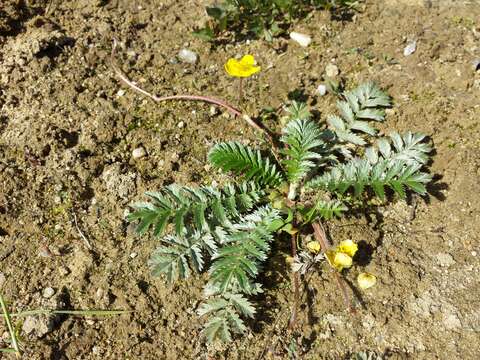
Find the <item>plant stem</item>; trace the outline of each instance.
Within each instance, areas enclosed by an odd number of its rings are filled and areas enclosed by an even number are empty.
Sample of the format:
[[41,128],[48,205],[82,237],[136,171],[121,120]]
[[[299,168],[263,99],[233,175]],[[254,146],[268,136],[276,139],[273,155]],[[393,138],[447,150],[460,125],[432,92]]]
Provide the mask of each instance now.
[[17,340],[14,327],[12,326],[10,315],[7,308],[2,295],[0,295],[0,306],[4,315],[4,318],[7,325],[8,330],[10,334],[12,348],[13,348],[15,352],[17,357],[18,357],[22,354],[21,353]]
[[243,84],[244,80],[245,79],[241,78],[239,80],[239,103],[241,104],[243,101]]
[[[40,309],[35,310],[30,310],[24,311],[17,313],[8,313],[9,318],[16,317],[23,317],[35,315],[49,315],[60,314],[64,315],[85,316],[95,316],[99,317],[104,316],[111,316],[131,313],[134,311],[126,310],[60,310]],[[0,315],[6,319],[7,313],[3,312]]]
[[[298,305],[300,294],[299,277],[299,273],[295,271],[292,271],[292,278],[294,298],[294,302],[293,302],[291,315],[289,323],[289,327],[292,331],[295,328],[296,324],[297,317]],[[297,254],[297,247],[296,234],[291,234],[291,253],[293,258],[295,258]]]
[[294,201],[296,197],[297,193],[298,184],[296,183],[290,183],[289,187],[289,191],[287,196],[288,200]]
[[111,63],[114,70],[118,77],[133,89],[142,94],[149,97],[156,102],[160,102],[170,100],[186,100],[203,101],[217,105],[225,108],[235,116],[242,117],[242,112],[231,105],[222,100],[207,96],[197,95],[178,95],[159,97],[148,92],[144,90],[135,84],[124,75],[120,69],[116,64],[115,59],[115,52],[117,45],[116,39],[114,39],[112,48],[111,57]]
[[[332,246],[325,233],[323,226],[320,222],[317,222],[312,224],[314,230],[314,234],[315,238],[320,244],[324,253],[326,253]],[[341,292],[346,306],[352,313],[356,312],[355,308],[349,296],[343,279],[336,270],[334,272],[336,281],[339,288]]]
[[223,100],[208,96],[198,95],[175,95],[159,97],[144,90],[129,79],[120,69],[117,65],[115,59],[115,53],[117,42],[114,38],[111,54],[111,64],[114,71],[119,78],[121,80],[127,85],[137,92],[150,98],[156,102],[161,102],[171,100],[201,101],[213,104],[224,108],[233,115],[241,118],[247,122],[250,126],[264,134],[270,141],[274,149],[276,149],[276,145],[270,130],[258,124],[249,116]]

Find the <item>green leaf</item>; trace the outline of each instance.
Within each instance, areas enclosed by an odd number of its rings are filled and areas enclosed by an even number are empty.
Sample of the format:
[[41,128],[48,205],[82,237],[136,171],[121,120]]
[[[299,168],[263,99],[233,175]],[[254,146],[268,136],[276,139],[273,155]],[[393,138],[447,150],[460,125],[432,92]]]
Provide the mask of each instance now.
[[251,148],[237,142],[230,142],[226,143],[220,143],[214,146],[208,154],[208,160],[212,165],[225,171],[231,171],[238,175],[242,176],[247,181],[251,180],[266,186],[275,186],[280,184],[283,179],[281,172],[277,170],[276,165],[270,163],[270,159],[261,155],[260,151],[251,149]]
[[426,193],[425,184],[432,180],[428,174],[423,173],[419,171],[421,164],[410,164],[405,161],[401,160],[379,159],[377,163],[373,164],[367,159],[360,159],[356,158],[345,164],[340,165],[334,168],[330,171],[309,181],[305,186],[314,189],[322,189],[341,194],[353,187],[355,196],[360,196],[366,187],[371,187],[376,195],[382,199],[385,198],[384,186],[388,186],[402,199],[406,197],[405,189],[406,187],[422,195]]
[[254,315],[256,311],[255,309],[249,301],[244,297],[240,294],[235,294],[231,293],[233,294],[227,294],[225,295],[228,300],[232,303],[235,308],[245,316],[252,318],[253,318]]
[[209,27],[207,25],[207,27],[197,30],[192,33],[192,35],[206,41],[210,41],[214,39],[215,36],[213,30]]
[[220,340],[224,342],[229,342],[232,340],[231,335],[230,326],[229,328],[228,320],[222,317],[214,317],[206,324],[202,333],[207,339],[208,343],[212,343],[216,341],[216,340]]
[[325,145],[322,139],[322,134],[320,129],[313,121],[297,119],[289,122],[286,127],[282,130],[282,135],[281,140],[288,146],[281,152],[287,157],[282,163],[286,171],[288,180],[292,183],[296,183],[306,176],[311,169],[315,167],[316,161],[322,158],[320,153]]
[[209,16],[217,20],[219,20],[224,16],[224,12],[222,8],[218,7],[206,7],[206,11]]

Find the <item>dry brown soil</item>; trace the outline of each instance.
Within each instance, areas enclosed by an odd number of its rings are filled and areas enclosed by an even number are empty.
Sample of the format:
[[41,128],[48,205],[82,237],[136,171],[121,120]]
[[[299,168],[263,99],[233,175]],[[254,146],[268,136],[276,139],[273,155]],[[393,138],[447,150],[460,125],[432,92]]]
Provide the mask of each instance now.
[[[191,31],[205,21],[204,7],[209,1],[99,0],[60,1],[34,0],[2,0],[0,12],[0,286],[13,311],[44,308],[129,309],[134,313],[105,319],[76,317],[30,318],[23,325],[24,359],[254,359],[261,358],[344,359],[359,351],[369,351],[385,359],[478,359],[480,351],[479,225],[480,221],[480,71],[474,71],[473,61],[480,58],[480,7],[477,1],[369,1],[353,19],[334,19],[326,12],[315,13],[293,25],[294,30],[312,35],[313,43],[306,49],[289,40],[228,42],[215,47],[191,36]],[[305,287],[298,334],[288,334],[286,327],[292,296],[282,246],[277,246],[265,276],[266,292],[260,300],[258,319],[249,323],[249,333],[226,347],[206,347],[200,337],[201,323],[195,316],[205,278],[194,279],[171,286],[150,276],[146,261],[158,241],[150,237],[138,238],[124,218],[129,204],[142,198],[142,193],[175,182],[191,185],[209,183],[216,175],[205,169],[207,148],[217,140],[238,139],[259,142],[259,138],[246,124],[200,103],[172,102],[158,105],[126,88],[115,77],[108,58],[114,36],[120,41],[119,57],[125,72],[140,85],[157,94],[211,94],[236,102],[236,83],[227,77],[222,68],[227,58],[251,52],[263,68],[259,76],[248,81],[245,108],[254,116],[264,107],[281,105],[295,88],[303,91],[324,122],[326,113],[334,111],[334,96],[316,97],[315,88],[321,83],[327,63],[335,63],[348,87],[365,80],[375,80],[393,96],[395,104],[383,128],[425,132],[436,149],[430,169],[436,179],[427,198],[413,197],[408,204],[396,201],[373,214],[363,214],[327,225],[334,241],[349,238],[362,243],[372,251],[368,263],[355,265],[346,276],[352,283],[361,270],[377,274],[377,286],[360,294],[365,305],[354,315],[347,312],[330,271],[314,275]],[[175,55],[184,46],[200,54],[197,65],[178,62]],[[417,40],[417,52],[405,58],[402,50],[410,40]],[[142,145],[148,155],[133,160],[132,151]],[[55,295],[43,294],[47,287],[54,288]],[[3,326],[3,346],[9,339]]]

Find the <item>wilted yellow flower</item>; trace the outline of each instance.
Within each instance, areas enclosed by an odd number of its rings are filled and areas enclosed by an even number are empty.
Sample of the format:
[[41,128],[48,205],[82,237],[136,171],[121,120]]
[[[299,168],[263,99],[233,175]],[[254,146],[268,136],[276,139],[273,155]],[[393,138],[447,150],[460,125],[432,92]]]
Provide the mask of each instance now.
[[341,271],[345,268],[351,267],[353,262],[353,257],[358,249],[358,245],[350,240],[346,240],[341,242],[335,249],[328,250],[325,255],[330,265],[339,271]]
[[351,240],[343,240],[345,241],[341,241],[339,245],[337,247],[337,251],[343,253],[344,253],[353,258],[358,249],[358,245]]
[[367,289],[374,286],[376,283],[376,276],[372,274],[368,273],[360,273],[357,278],[357,280],[358,284],[361,289]]
[[230,76],[237,77],[249,77],[261,70],[261,66],[255,66],[255,58],[251,55],[245,55],[239,60],[232,58],[229,59],[224,66],[225,70]]
[[321,250],[321,246],[319,242],[317,241],[309,241],[306,246],[309,251],[313,253],[317,253]]

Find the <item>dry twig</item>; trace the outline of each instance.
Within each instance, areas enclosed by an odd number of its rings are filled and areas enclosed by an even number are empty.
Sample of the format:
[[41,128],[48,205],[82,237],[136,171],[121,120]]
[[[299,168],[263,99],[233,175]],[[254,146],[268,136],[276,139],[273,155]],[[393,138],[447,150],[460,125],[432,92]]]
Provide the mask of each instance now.
[[72,211],[75,226],[80,236],[83,240],[89,250],[91,251],[93,250],[93,246],[92,245],[88,239],[83,233],[80,229],[78,223],[76,214]]

